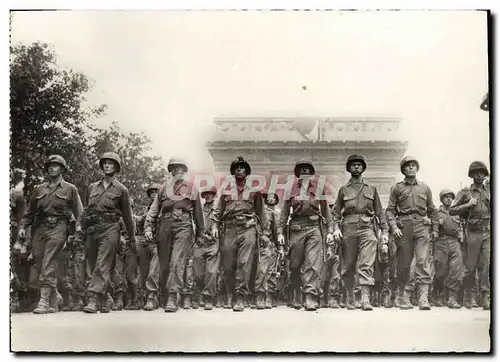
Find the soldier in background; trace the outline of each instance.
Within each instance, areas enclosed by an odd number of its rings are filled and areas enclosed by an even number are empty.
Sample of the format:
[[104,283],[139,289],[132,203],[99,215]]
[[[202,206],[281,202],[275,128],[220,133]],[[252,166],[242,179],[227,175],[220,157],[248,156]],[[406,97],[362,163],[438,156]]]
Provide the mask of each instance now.
[[371,289],[374,284],[374,266],[378,240],[376,236],[380,229],[382,244],[388,246],[388,229],[377,189],[363,180],[362,175],[366,168],[366,163],[362,155],[350,155],[346,163],[346,170],[352,175],[348,183],[340,188],[333,211],[334,229],[334,239],[341,244],[342,253],[344,260],[341,275],[347,290],[347,309],[354,309],[354,295],[355,275],[361,291],[361,309],[366,310],[372,310],[370,299]]
[[490,175],[484,162],[475,161],[470,164],[469,169],[468,176],[473,179],[473,184],[469,187],[464,188],[460,191],[450,207],[449,212],[451,216],[458,215],[464,220],[464,246],[466,255],[465,268],[465,273],[463,281],[465,289],[464,294],[464,305],[467,309],[472,307],[472,290],[476,268],[478,270],[482,295],[483,309],[490,310],[490,282],[489,278],[491,250],[491,237],[490,233],[491,227],[491,199],[490,188],[484,185],[485,178]]
[[149,242],[144,236],[144,229],[146,217],[150,207],[156,197],[161,185],[157,183],[152,183],[147,190],[147,195],[150,201],[149,205],[145,209],[142,216],[137,220],[137,237],[140,242],[139,255],[140,266],[141,288],[146,294],[146,303],[143,310],[149,311],[156,310],[159,306],[159,301],[158,294],[160,289],[159,284],[160,267],[158,253],[158,249],[156,239],[156,226],[152,227],[153,237]]
[[[164,312],[176,312],[178,308],[178,295],[182,293],[184,288],[184,274],[188,257],[191,251],[194,239],[193,224],[196,231],[196,237],[200,237],[204,229],[204,225],[201,198],[193,184],[185,179],[188,168],[184,161],[177,159],[170,159],[167,170],[172,174],[173,178],[164,183],[160,189],[148,212],[145,224],[145,237],[147,241],[153,241],[153,230],[158,219],[157,234],[158,249],[160,264],[160,285],[165,288],[168,293],[168,299]],[[161,283],[166,282],[166,287]]]
[[226,305],[232,305],[232,296],[236,293],[236,300],[233,307],[233,312],[243,311],[245,307],[245,300],[249,294],[249,286],[253,260],[256,247],[266,247],[269,242],[269,233],[267,219],[263,200],[260,192],[250,191],[251,185],[247,184],[247,177],[251,172],[251,167],[241,156],[230,164],[230,172],[235,181],[234,189],[228,187],[219,193],[214,202],[212,218],[212,235],[214,239],[219,239],[219,228],[224,224],[223,237],[220,241],[226,292]]
[[[287,252],[285,245],[279,244],[277,238],[277,227],[279,216],[275,206],[279,204],[279,198],[277,194],[270,193],[272,194],[263,194],[269,226],[268,227],[270,231],[270,242],[268,246],[268,250],[270,258],[270,263],[268,272],[266,277],[267,281],[267,292],[265,300],[265,309],[270,309],[277,306],[278,288],[279,278],[285,271],[284,262]],[[267,268],[261,267],[258,276]],[[259,305],[256,306],[259,310]]]
[[[391,187],[389,203],[386,210],[387,220],[394,235],[398,241],[398,265],[399,295],[401,299],[400,308],[404,309],[410,305],[410,294],[405,289],[409,282],[410,276],[410,266],[415,255],[415,277],[419,290],[419,309],[424,310],[430,310],[428,298],[429,286],[432,282],[432,273],[429,256],[430,239],[438,237],[438,219],[437,210],[433,202],[431,189],[425,184],[415,178],[419,169],[419,162],[413,157],[409,156],[402,159],[400,169],[405,176],[404,180]],[[429,226],[424,224],[424,216],[430,217],[432,232],[429,236]],[[396,220],[401,224],[402,230],[398,226]]]
[[105,152],[99,160],[99,165],[103,173],[102,179],[89,185],[87,193],[87,205],[83,216],[79,222],[83,227],[86,238],[87,252],[87,271],[89,275],[87,290],[89,296],[87,304],[82,311],[86,313],[97,313],[100,304],[102,313],[109,312],[111,299],[108,295],[111,281],[111,269],[120,240],[120,220],[122,216],[129,239],[130,246],[134,248],[136,243],[133,216],[128,189],[116,179],[115,175],[121,171],[121,162],[119,156],[113,152]]
[[65,279],[65,285],[69,291],[68,302],[65,311],[82,311],[84,306],[85,280],[85,246],[81,243],[75,242],[76,236],[75,234],[68,236],[68,247],[70,254],[67,263]]
[[302,306],[302,292],[305,296],[305,309],[312,312],[318,308],[318,299],[321,287],[321,273],[325,255],[325,236],[327,245],[333,244],[333,230],[332,217],[324,193],[318,196],[317,183],[311,178],[315,173],[314,165],[307,161],[300,161],[295,164],[294,172],[295,178],[289,199],[284,200],[283,206],[278,225],[278,243],[283,244],[285,240],[284,233],[289,216],[291,216],[289,227],[290,264],[292,288],[294,292],[293,307],[299,310]]
[[[82,204],[76,187],[63,179],[62,175],[67,169],[66,161],[59,155],[50,155],[45,163],[48,181],[36,187],[20,226],[19,233],[20,238],[25,238],[27,227],[32,226],[32,243],[33,255],[35,260],[36,270],[40,286],[40,299],[33,313],[42,314],[56,312],[63,301],[57,289],[57,256],[65,244],[68,233],[69,222],[72,215],[78,219],[82,212]],[[81,227],[77,225],[76,230],[81,232]]]

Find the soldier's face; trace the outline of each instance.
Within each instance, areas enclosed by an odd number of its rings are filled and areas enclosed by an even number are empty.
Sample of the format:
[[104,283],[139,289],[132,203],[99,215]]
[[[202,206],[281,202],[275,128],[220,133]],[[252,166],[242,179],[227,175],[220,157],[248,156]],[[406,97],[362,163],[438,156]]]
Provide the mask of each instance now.
[[306,166],[301,166],[299,172],[301,176],[306,175],[311,175],[312,173],[312,171],[310,167]]
[[181,176],[185,174],[185,170],[183,166],[181,165],[174,165],[172,169],[172,175],[175,176]]
[[268,194],[266,199],[266,203],[269,205],[274,205],[275,203],[275,198],[274,194]]
[[403,166],[404,175],[410,177],[414,177],[416,176],[418,167],[416,163],[412,161],[407,163],[406,163],[404,167]]
[[239,165],[236,167],[235,176],[237,178],[245,178],[247,175],[246,169],[243,165]]
[[111,175],[115,173],[116,173],[117,169],[115,162],[111,160],[104,160],[102,163],[103,171],[105,174],[106,175]]
[[153,200],[155,199],[158,192],[157,190],[151,190],[149,193],[149,197],[152,201]]
[[63,167],[57,163],[49,163],[49,164],[47,167],[47,171],[49,176],[52,177],[56,177],[60,175],[61,175]]
[[445,195],[442,199],[442,202],[445,207],[450,207],[454,199],[452,194],[447,194],[449,195]]
[[349,172],[352,174],[350,175],[359,176],[364,170],[362,162],[354,161],[349,164]]
[[206,193],[204,194],[204,198],[207,203],[209,203],[213,202],[214,196],[214,194],[210,192],[211,193]]
[[486,177],[486,174],[484,170],[478,170],[474,172],[472,176],[473,176],[474,183],[478,184],[483,183]]

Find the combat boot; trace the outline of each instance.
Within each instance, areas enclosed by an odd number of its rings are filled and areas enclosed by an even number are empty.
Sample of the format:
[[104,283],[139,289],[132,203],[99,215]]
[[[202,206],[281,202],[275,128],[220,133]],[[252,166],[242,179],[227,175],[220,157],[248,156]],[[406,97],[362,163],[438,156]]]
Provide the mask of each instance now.
[[463,306],[468,309],[471,309],[472,307],[472,295],[471,290],[470,288],[466,288],[464,292],[464,297]]
[[448,307],[451,309],[460,309],[461,307],[459,303],[457,301],[457,292],[455,291],[450,290],[448,294]]
[[206,295],[208,296],[204,296],[203,298],[205,301],[204,306],[204,310],[212,310],[213,308],[213,298],[214,297]]
[[146,304],[143,309],[146,311],[152,311],[156,309],[158,304],[158,302],[155,293],[149,293]]
[[339,303],[338,305],[337,299],[334,295],[330,293],[329,295],[328,302],[328,308],[337,309],[339,308]]
[[40,290],[40,299],[37,306],[33,311],[34,314],[44,314],[48,313],[49,306],[51,297],[51,288],[49,287],[42,287]]
[[177,293],[169,293],[167,303],[165,307],[165,312],[176,312],[178,309],[178,303],[177,299],[178,299]]
[[265,309],[272,309],[273,307],[274,302],[275,298],[275,293],[269,292],[266,294]]
[[310,294],[306,294],[305,297],[305,304],[304,306],[306,311],[313,311],[317,310],[317,303],[315,300],[316,297],[314,295]]
[[370,297],[370,286],[364,285],[363,285],[359,288],[361,288],[361,309],[364,311],[369,311],[373,310],[373,308],[370,302],[369,295]]
[[483,306],[482,304],[483,310],[490,310],[490,292],[483,292]]
[[410,297],[411,291],[407,290],[406,291],[403,287],[402,292],[402,298],[400,299],[399,308],[403,310],[408,310],[413,308],[413,306],[410,301]]
[[233,305],[232,307],[233,301],[232,303],[233,297],[232,299],[233,295],[232,292],[227,292],[226,295],[226,302],[224,306],[224,309],[232,309]]
[[98,295],[97,295],[93,293],[88,299],[88,301],[87,305],[83,308],[83,312],[86,313],[93,313],[91,314],[97,313],[98,309],[99,309],[98,300]]
[[131,293],[132,303],[130,310],[140,310],[142,309],[142,305],[141,294],[137,285],[133,285],[131,289],[132,289]]
[[124,297],[125,296],[123,292],[122,293],[122,304],[125,304],[123,308],[123,309],[128,310],[132,310],[133,304],[133,296],[131,291],[131,287],[128,291],[127,289],[126,298],[126,303],[123,303]]
[[113,307],[113,311],[121,311],[123,308],[123,301],[124,293],[121,291],[120,291],[116,293],[114,306]]
[[221,292],[217,293],[216,302],[216,308],[223,308],[224,306],[223,294],[224,293]]
[[300,290],[300,288],[295,288],[293,298],[293,308],[299,310],[302,308],[302,294]]
[[362,305],[361,304],[361,295],[360,291],[356,291],[354,295],[355,295],[354,303],[355,309],[361,309]]
[[114,307],[114,301],[110,294],[108,293],[104,294],[106,295],[101,296],[101,307],[100,312],[103,313],[109,313]]
[[84,307],[84,305],[83,300],[81,296],[75,295],[77,296],[73,297],[74,302],[73,307],[71,310],[72,311],[82,311]]
[[63,298],[62,296],[57,289],[58,288],[53,288],[52,287],[49,307],[47,312],[50,313],[54,313],[58,312],[63,302]]
[[256,308],[260,310],[265,309],[266,305],[265,298],[266,300],[266,294],[263,292],[257,292],[256,295],[255,300]]
[[188,294],[183,296],[183,303],[182,308],[185,309],[191,309],[191,295]]
[[238,312],[244,311],[245,307],[245,304],[244,297],[238,294],[236,296],[236,301],[233,307],[233,311]]
[[419,285],[419,294],[420,292],[419,299],[419,309],[422,310],[428,310],[432,309],[428,301],[428,295],[429,285],[425,284],[421,284],[423,285]]
[[349,310],[355,310],[356,308],[354,300],[355,298],[354,293],[354,289],[352,288],[348,288],[346,294],[347,292],[346,303],[346,308]]

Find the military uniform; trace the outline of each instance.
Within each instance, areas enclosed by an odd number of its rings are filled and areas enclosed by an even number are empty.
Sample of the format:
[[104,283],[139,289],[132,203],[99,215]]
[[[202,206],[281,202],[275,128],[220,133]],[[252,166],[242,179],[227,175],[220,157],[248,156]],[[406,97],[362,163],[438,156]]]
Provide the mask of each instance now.
[[[105,178],[89,185],[87,193],[87,205],[83,217],[80,222],[84,229],[87,254],[86,258],[88,279],[87,291],[89,295],[89,300],[83,312],[96,314],[99,301],[101,302],[101,312],[108,312],[110,299],[109,293],[111,284],[111,270],[120,240],[121,233],[120,226],[120,219],[123,218],[130,244],[135,244],[135,232],[131,204],[128,189],[113,176],[109,178],[110,184],[105,187]],[[120,160],[118,155],[114,153],[105,153],[100,160],[101,169],[104,160],[113,160],[118,167],[118,173],[120,169]]]
[[[232,305],[232,295],[236,293],[236,301],[233,307],[233,311],[244,311],[244,300],[249,296],[249,286],[256,245],[260,240],[260,235],[268,237],[266,213],[262,196],[259,192],[251,191],[251,186],[246,184],[246,177],[241,182],[237,180],[234,189],[228,187],[217,195],[214,202],[212,217],[212,230],[220,230],[222,225],[220,244],[224,273],[224,277],[226,292],[226,305]],[[231,174],[235,175],[236,169],[239,165],[243,165],[249,175],[251,171],[250,165],[240,156],[236,161],[233,161],[230,167]]]
[[[294,172],[296,177],[292,187],[289,199],[284,200],[283,206],[278,225],[278,233],[284,235],[286,223],[291,215],[289,224],[290,274],[294,297],[293,307],[297,309],[301,309],[301,291],[305,296],[305,304],[306,310],[317,310],[317,301],[321,287],[321,275],[324,256],[323,245],[326,234],[333,234],[332,216],[329,209],[327,200],[322,199],[325,193],[318,194],[317,182],[313,180],[307,183],[307,189],[299,173],[299,167],[309,167],[314,175],[314,168],[312,164],[306,161],[300,161],[296,163]],[[292,208],[292,212],[290,216],[290,208]]]
[[[280,260],[284,261],[285,255],[284,245],[279,245],[277,238],[277,228],[279,216],[275,208],[276,205],[279,201],[278,196],[275,194],[274,204],[270,205],[266,202],[266,210],[270,234],[270,241],[267,247],[268,250],[264,252],[264,255],[269,255],[269,267],[263,265],[258,270],[257,277],[259,281],[256,281],[256,292],[265,292],[261,289],[267,289],[267,292],[265,300],[265,308],[268,309],[277,306],[276,301],[278,294],[278,289],[279,277],[284,273],[283,266],[285,264],[279,261]],[[262,280],[260,275],[264,272],[267,273],[263,276],[266,281]],[[262,307],[259,300],[258,303],[257,308]],[[267,288],[262,287],[263,283],[266,283]],[[261,255],[261,264],[263,259]]]
[[13,189],[10,190],[10,260],[12,280],[11,287],[12,291],[10,296],[11,298],[11,311],[16,312],[20,311],[21,306],[20,304],[21,294],[25,294],[28,281],[21,278],[27,274],[22,271],[26,268],[25,256],[21,252],[21,245],[18,249],[13,247],[18,239],[19,224],[23,216],[26,209],[26,203],[23,192],[22,190]]
[[[333,210],[333,219],[335,231],[342,229],[343,240],[341,246],[343,261],[342,269],[340,273],[347,290],[347,309],[354,309],[354,297],[355,275],[357,275],[357,281],[361,291],[361,302],[363,310],[372,310],[369,300],[371,289],[375,282],[374,275],[374,264],[377,253],[378,241],[374,227],[380,228],[382,234],[387,236],[388,229],[378,193],[377,188],[360,178],[359,182],[355,182],[351,179],[348,183],[340,188]],[[352,155],[348,160],[345,167],[349,170],[350,163],[358,161],[364,165],[363,172],[366,168],[366,164],[362,156]]]
[[[464,221],[465,226],[464,228],[465,236],[464,240],[465,264],[465,273],[463,281],[465,290],[464,303],[465,307],[470,307],[471,303],[471,290],[473,287],[476,269],[478,269],[480,281],[480,288],[483,295],[483,309],[490,309],[490,282],[489,278],[491,250],[491,198],[490,189],[484,185],[473,185],[464,189],[458,193],[456,198],[450,208],[450,216],[459,215]],[[484,163],[476,161],[471,164],[469,170],[469,177],[472,177],[474,172],[481,169],[485,171],[487,177],[489,174]],[[474,196],[478,201],[476,205],[467,204]]]
[[[82,210],[82,204],[76,186],[61,178],[57,184],[53,185],[47,181],[35,188],[28,208],[21,223],[22,230],[32,225],[32,247],[40,289],[40,300],[34,313],[44,313],[56,311],[62,302],[62,298],[57,289],[57,274],[58,262],[57,257],[65,244],[68,234],[69,221],[72,215],[76,218],[80,217]],[[66,161],[60,156],[54,155],[49,157],[46,163],[46,167],[52,163],[57,163],[67,170]]]
[[[181,179],[174,178],[163,184],[148,212],[145,224],[145,233],[152,233],[156,222],[158,223],[156,237],[158,244],[158,249],[160,265],[160,286],[168,291],[168,302],[165,308],[165,312],[173,312],[178,309],[177,300],[179,294],[183,293],[186,264],[192,249],[193,239],[193,220],[195,225],[197,236],[201,236],[204,226],[201,199],[197,191],[191,183]],[[187,169],[184,162],[179,160],[170,160],[168,168],[170,172],[175,165],[180,165]]]
[[[403,235],[402,239],[397,241],[398,245],[398,270],[399,292],[403,307],[408,306],[410,295],[405,289],[410,280],[410,266],[415,255],[415,280],[419,286],[420,308],[426,310],[430,309],[428,298],[429,286],[432,282],[432,272],[429,257],[430,238],[429,231],[429,226],[424,224],[424,217],[428,216],[431,220],[433,232],[438,232],[438,223],[437,210],[433,202],[431,189],[424,183],[415,179],[404,178],[406,179],[398,183],[391,188],[389,202],[386,212],[388,222],[391,230],[400,229]],[[401,171],[407,163],[412,162],[416,163],[419,169],[418,162],[413,157],[405,157],[401,163]]]

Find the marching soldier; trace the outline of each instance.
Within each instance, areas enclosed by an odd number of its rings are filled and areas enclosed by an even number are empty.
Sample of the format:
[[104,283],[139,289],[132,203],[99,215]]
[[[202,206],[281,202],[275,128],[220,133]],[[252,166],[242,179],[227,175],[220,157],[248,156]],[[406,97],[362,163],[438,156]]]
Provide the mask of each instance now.
[[87,270],[90,279],[87,288],[89,296],[87,305],[82,309],[86,313],[96,313],[100,302],[102,312],[108,312],[112,300],[107,292],[110,287],[111,277],[111,269],[120,241],[120,220],[122,216],[129,239],[130,247],[135,248],[136,243],[133,217],[128,189],[116,179],[115,175],[121,171],[121,160],[115,152],[105,152],[99,160],[99,165],[103,173],[102,179],[89,185],[87,192],[87,204],[83,216],[79,222],[83,226],[86,237],[87,255]]
[[[402,159],[400,166],[401,172],[405,175],[405,179],[391,187],[389,203],[386,210],[387,220],[394,235],[398,242],[398,271],[400,308],[407,309],[410,304],[410,294],[405,289],[410,279],[410,266],[415,255],[415,280],[419,290],[419,309],[424,310],[430,310],[428,298],[429,286],[432,282],[431,267],[429,260],[429,249],[430,245],[429,226],[423,222],[426,215],[431,219],[432,229],[431,238],[436,240],[438,233],[438,219],[437,210],[433,202],[431,190],[425,183],[416,179],[416,175],[419,170],[419,162],[413,157],[409,156]],[[402,231],[397,224],[396,217],[402,228]]]
[[[158,219],[157,238],[160,267],[160,285],[165,288],[168,293],[168,299],[165,308],[165,312],[176,312],[178,308],[178,294],[183,293],[184,283],[184,274],[188,257],[191,251],[193,242],[193,221],[196,229],[196,237],[201,237],[204,227],[203,214],[201,200],[198,190],[194,189],[192,183],[185,180],[185,175],[188,170],[186,163],[179,159],[170,159],[167,170],[172,174],[173,178],[162,185],[148,212],[145,224],[145,237],[148,242],[152,242],[154,226]],[[162,283],[166,283],[165,287]]]
[[213,211],[213,203],[217,190],[214,186],[213,188],[200,194],[205,200],[203,207],[203,212],[205,223],[205,231],[201,239],[196,240],[193,254],[194,258],[193,263],[193,268],[195,281],[194,286],[194,290],[193,308],[197,308],[200,294],[203,300],[203,305],[205,310],[213,310],[213,301],[216,295],[216,288],[217,276],[219,269],[220,256],[219,249],[219,241],[211,236],[211,215]]
[[298,161],[294,169],[295,178],[289,198],[284,202],[278,225],[278,243],[283,245],[285,241],[284,232],[285,226],[290,215],[289,235],[291,283],[294,295],[293,300],[293,307],[299,310],[302,306],[302,298],[301,291],[305,296],[305,309],[312,312],[318,308],[318,298],[321,287],[321,277],[322,265],[326,256],[324,238],[328,246],[333,243],[333,229],[332,218],[327,202],[322,195],[317,195],[317,183],[309,182],[315,173],[314,166],[308,161]]
[[366,163],[363,156],[357,155],[350,155],[346,163],[346,169],[351,175],[350,181],[339,190],[333,211],[334,229],[334,237],[337,242],[341,242],[342,255],[344,259],[342,269],[340,273],[347,290],[347,309],[355,309],[354,296],[355,274],[357,277],[361,292],[361,309],[366,310],[372,310],[370,299],[371,289],[374,284],[374,266],[378,242],[376,229],[380,229],[383,246],[387,249],[388,239],[388,229],[378,193],[377,188],[363,180],[362,175],[366,168]]
[[489,277],[491,246],[490,232],[491,228],[491,201],[490,188],[484,185],[485,177],[489,176],[488,170],[485,164],[479,161],[473,161],[469,168],[468,176],[473,179],[473,184],[469,187],[462,189],[450,207],[450,215],[458,215],[463,219],[464,225],[464,247],[466,256],[465,267],[465,275],[463,281],[465,289],[464,293],[464,305],[467,309],[472,307],[471,296],[471,290],[473,286],[476,268],[478,269],[480,281],[480,288],[482,295],[483,309],[490,310],[490,282]]
[[[232,306],[233,293],[236,294],[236,300],[233,307],[233,311],[243,311],[245,307],[245,300],[249,294],[249,285],[254,257],[255,247],[260,248],[266,247],[269,241],[269,232],[267,228],[267,219],[263,200],[260,192],[251,191],[251,185],[247,185],[247,177],[251,172],[251,167],[241,156],[230,164],[230,172],[235,180],[235,189],[227,188],[219,193],[214,202],[212,218],[212,237],[218,239],[221,222],[224,226],[223,235],[221,239],[221,248],[226,294],[226,305]],[[232,197],[234,192],[236,198]]]
[[[40,299],[33,313],[42,314],[56,312],[63,301],[57,289],[57,278],[56,273],[58,265],[57,256],[65,244],[68,233],[69,222],[72,215],[78,219],[82,212],[82,204],[76,187],[63,179],[62,175],[67,169],[66,161],[59,155],[50,155],[45,163],[45,168],[47,172],[48,181],[35,188],[28,208],[21,223],[19,234],[20,238],[25,238],[26,234],[25,228],[31,226],[32,230],[32,247],[40,288]],[[77,226],[77,231],[81,231],[81,227]]]
[[157,195],[158,191],[161,187],[161,185],[157,183],[152,183],[147,190],[147,195],[150,201],[143,214],[137,223],[138,237],[142,241],[140,247],[139,255],[140,265],[141,289],[146,293],[147,300],[143,310],[149,311],[156,310],[159,306],[159,301],[158,297],[159,289],[159,283],[160,267],[158,255],[158,250],[156,242],[156,227],[152,228],[153,234],[153,238],[149,241],[144,238],[144,230],[145,222],[149,209]]
[[441,303],[445,287],[448,291],[448,307],[452,309],[459,309],[460,307],[457,300],[459,291],[461,286],[463,271],[463,263],[461,250],[462,232],[460,225],[460,220],[458,216],[450,216],[449,209],[455,197],[455,193],[451,190],[445,189],[440,192],[440,199],[442,203],[438,211],[439,219],[439,237],[434,243],[435,273],[433,291]]
[[[275,208],[279,201],[278,194],[263,194],[267,215],[267,219],[269,224],[270,236],[271,241],[268,246],[269,263],[269,268],[266,275],[264,275],[264,279],[266,279],[267,288],[267,292],[265,300],[265,309],[270,309],[277,306],[278,280],[280,275],[285,272],[284,267],[284,260],[286,256],[285,246],[278,244],[277,237],[277,226],[279,216]],[[267,269],[264,265],[257,268],[257,276],[259,282],[256,281],[256,289],[263,289],[262,284],[264,280],[260,281],[261,275]],[[257,309],[262,309],[262,305],[258,297],[257,300]]]

